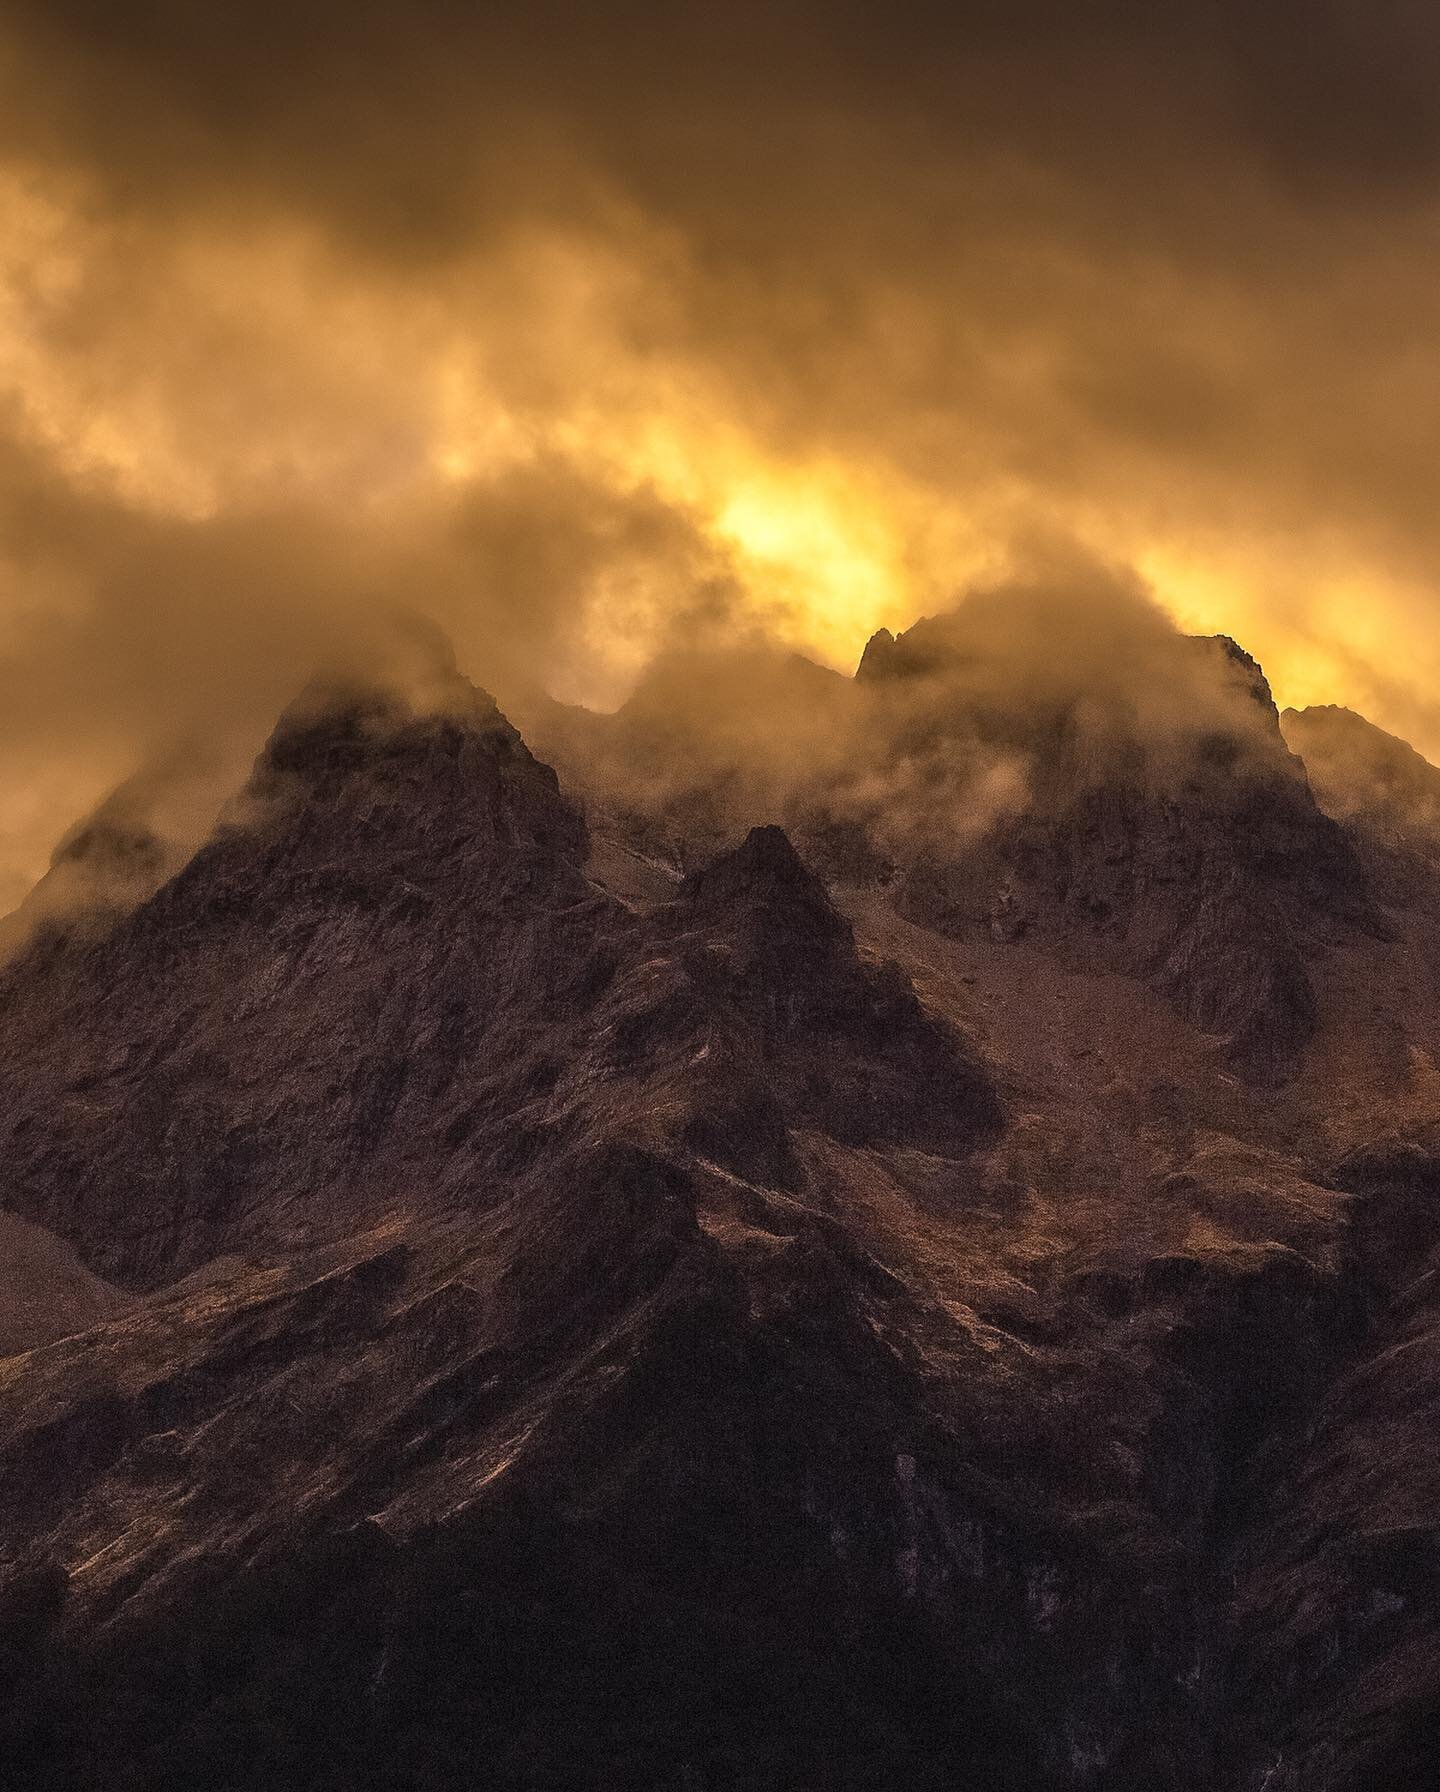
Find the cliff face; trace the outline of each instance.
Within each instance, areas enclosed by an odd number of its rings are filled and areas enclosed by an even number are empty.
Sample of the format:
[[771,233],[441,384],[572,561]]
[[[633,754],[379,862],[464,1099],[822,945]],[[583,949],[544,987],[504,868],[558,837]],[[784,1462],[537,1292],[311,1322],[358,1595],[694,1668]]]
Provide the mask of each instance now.
[[[1246,1075],[1272,1080],[1291,1074],[1316,1025],[1315,996],[1306,962],[1340,930],[1373,928],[1378,921],[1350,838],[1317,806],[1302,768],[1285,747],[1271,693],[1258,666],[1232,642],[1176,638],[1168,651],[1195,663],[1184,670],[1206,699],[1184,726],[1161,736],[1123,705],[1089,714],[1075,701],[982,715],[981,727],[1025,756],[1027,800],[958,850],[934,849],[907,868],[896,901],[902,913],[947,933],[987,930],[999,940],[1033,936],[1083,966],[1099,964],[1147,981],[1197,1027],[1224,1037],[1233,1065]],[[943,679],[957,649],[942,624],[921,624],[897,640],[867,650],[860,675],[873,679]]]
[[[13,1205],[60,1216],[94,1262],[134,1282],[176,1274],[261,1231],[298,1238],[369,1199],[371,1166],[383,1182],[392,1148],[423,1164],[427,1143],[468,1123],[493,1145],[484,1117],[508,1129],[543,1077],[548,1033],[562,1037],[578,1006],[569,935],[597,957],[605,950],[603,917],[592,938],[584,905],[596,905],[575,867],[585,842],[583,823],[497,713],[477,702],[472,718],[418,720],[356,703],[289,719],[269,745],[242,803],[245,824],[224,829],[176,879],[98,943],[40,940],[10,966],[0,987]],[[481,1030],[510,1044],[480,1070],[473,1057]]]
[[[1355,823],[1320,811],[1252,661],[1214,644],[1182,649],[1229,722],[1175,741],[1056,706],[1015,719],[967,685],[962,738],[1024,755],[1027,795],[974,831],[864,837],[851,857],[858,811],[677,843],[675,811],[583,810],[485,697],[455,679],[424,712],[378,692],[311,692],[281,723],[224,826],[177,875],[91,926],[38,931],[0,977],[0,1244],[35,1296],[0,1343],[0,1750],[20,1786],[876,1788],[1350,1792],[1423,1783],[1437,1765],[1431,1715],[1440,1623],[1427,1542],[1440,1026],[1424,932]],[[869,650],[864,682],[925,678],[924,633]],[[902,710],[909,744],[956,729],[953,679]]]

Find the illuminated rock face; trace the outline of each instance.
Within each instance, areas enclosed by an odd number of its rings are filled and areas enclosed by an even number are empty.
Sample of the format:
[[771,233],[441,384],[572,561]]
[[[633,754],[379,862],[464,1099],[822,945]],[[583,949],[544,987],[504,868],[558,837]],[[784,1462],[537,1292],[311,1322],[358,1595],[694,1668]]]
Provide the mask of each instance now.
[[[1241,771],[1224,745],[1177,786],[1132,760],[1082,756],[1073,730],[1038,743],[1031,812],[950,859],[824,883],[806,840],[761,824],[681,878],[566,793],[489,701],[456,681],[438,714],[370,694],[312,695],[281,723],[231,821],[177,876],[104,927],[38,934],[0,979],[0,1157],[10,1258],[28,1265],[0,1358],[0,1749],[21,1786],[926,1788],[1320,1792],[1426,1783],[1435,1770],[1434,1422],[1440,1411],[1430,1257],[1440,1239],[1437,962],[1417,854],[1397,882],[1357,822],[1322,816],[1246,661],[1262,749]],[[951,902],[1004,871],[1018,926]],[[866,676],[903,676],[904,636]]]

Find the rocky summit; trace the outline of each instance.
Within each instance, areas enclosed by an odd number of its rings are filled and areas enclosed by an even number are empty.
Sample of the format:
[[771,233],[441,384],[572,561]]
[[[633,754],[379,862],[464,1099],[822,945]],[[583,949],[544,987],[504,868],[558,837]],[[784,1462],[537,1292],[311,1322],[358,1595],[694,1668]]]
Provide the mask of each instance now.
[[1440,773],[1348,711],[1278,715],[1259,667],[1233,643],[1149,635],[1066,677],[1002,664],[980,608],[873,640],[853,681],[797,664],[744,665],[714,703],[663,704],[655,681],[612,718],[534,702],[521,731],[453,673],[417,700],[380,686],[312,686],[287,713],[207,842],[180,864],[123,804],[76,832],[11,930],[0,1001],[0,1780],[37,1791],[425,1792],[1411,1792],[1440,1778]]

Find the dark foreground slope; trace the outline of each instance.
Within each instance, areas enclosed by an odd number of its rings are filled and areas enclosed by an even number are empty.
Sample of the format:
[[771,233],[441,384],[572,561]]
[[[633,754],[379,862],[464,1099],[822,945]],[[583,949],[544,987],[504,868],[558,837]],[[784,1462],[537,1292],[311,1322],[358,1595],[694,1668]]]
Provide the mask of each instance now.
[[1312,1005],[1305,1033],[1246,1075],[1229,1017],[1200,1013],[1128,950],[1183,899],[1152,867],[1152,785],[1117,799],[1137,827],[1119,930],[1062,924],[1098,870],[1077,822],[1070,870],[1023,932],[951,924],[914,901],[909,868],[827,889],[777,827],[756,828],[682,878],[637,851],[634,827],[596,832],[488,700],[457,684],[443,714],[373,695],[314,697],[281,723],[230,823],[170,883],[104,929],[42,928],[0,981],[0,1144],[6,1202],[86,1293],[0,1357],[0,1750],[14,1784],[39,1788],[913,1788],[1347,1792],[1425,1783],[1440,1599],[1428,1579],[1429,1256],[1437,1241],[1424,1113],[1438,1119],[1424,1000],[1366,1018],[1353,989],[1389,964],[1406,917],[1375,905],[1352,834],[1325,820],[1288,755],[1277,835],[1212,816],[1227,787],[1214,769],[1171,825],[1208,880],[1274,901],[1253,941],[1299,952]]

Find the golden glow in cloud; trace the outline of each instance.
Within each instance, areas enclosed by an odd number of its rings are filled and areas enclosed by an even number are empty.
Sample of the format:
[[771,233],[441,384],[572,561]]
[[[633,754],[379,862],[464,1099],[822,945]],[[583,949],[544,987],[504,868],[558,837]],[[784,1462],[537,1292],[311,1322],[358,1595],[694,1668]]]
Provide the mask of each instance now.
[[[693,296],[690,269],[671,243],[633,227],[622,250],[577,234],[523,228],[482,260],[461,262],[424,283],[354,268],[300,226],[155,231],[98,220],[84,194],[14,170],[0,184],[0,374],[23,433],[76,480],[105,483],[129,504],[194,519],[274,500],[374,512],[415,503],[428,486],[470,487],[557,455],[617,494],[647,492],[688,519],[735,583],[738,616],[841,668],[852,663],[874,627],[902,627],[1002,558],[1010,529],[1036,515],[1110,557],[1133,560],[1184,628],[1235,633],[1262,653],[1282,701],[1333,701],[1355,693],[1355,665],[1382,659],[1411,598],[1379,567],[1312,586],[1306,631],[1276,627],[1266,589],[1295,579],[1293,539],[1207,551],[1187,514],[1170,540],[1142,533],[1144,497],[1104,507],[984,478],[955,488],[917,478],[890,449],[898,422],[888,413],[874,453],[766,439],[768,400],[671,332]],[[599,658],[587,694],[616,697],[687,595],[634,578],[603,593],[583,635]],[[12,613],[30,596],[12,577],[5,599]],[[953,421],[959,463],[968,440],[962,417]]]

